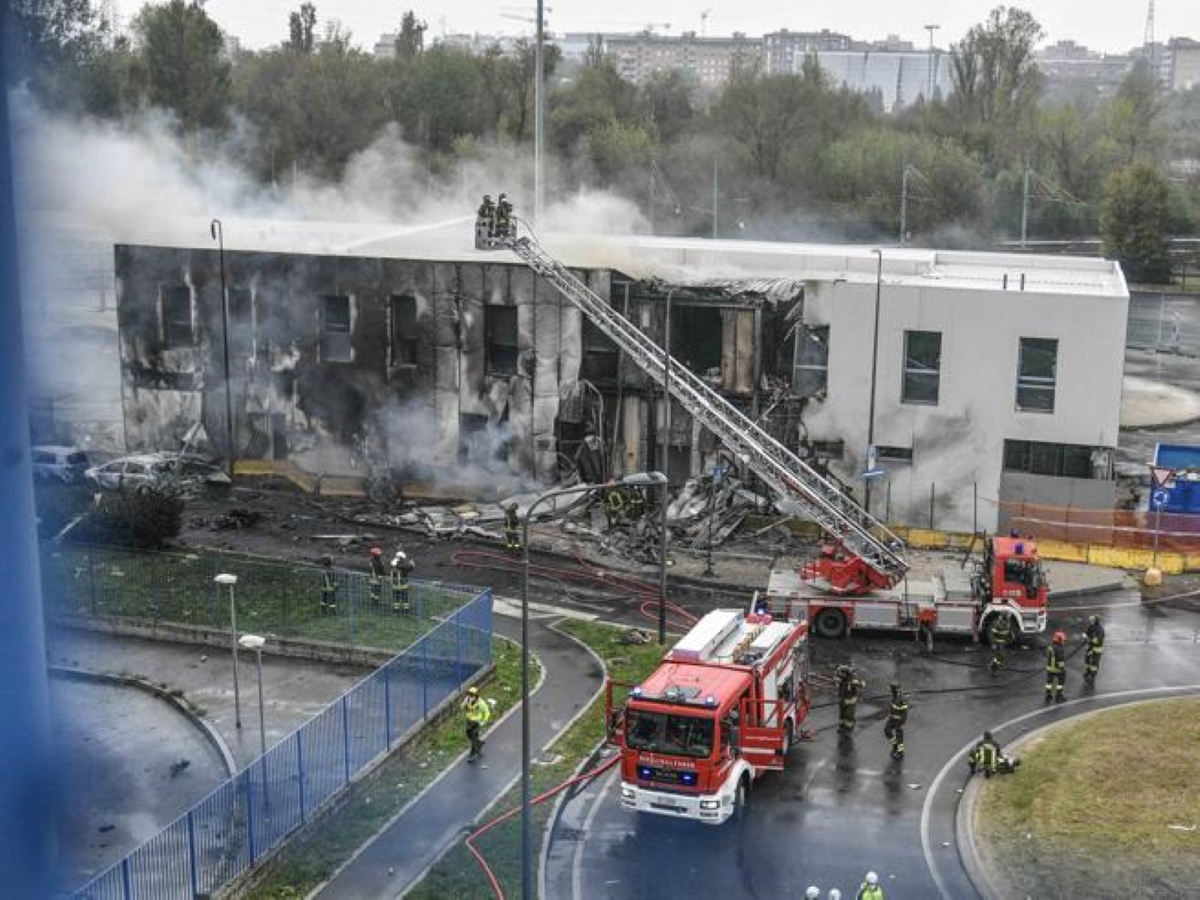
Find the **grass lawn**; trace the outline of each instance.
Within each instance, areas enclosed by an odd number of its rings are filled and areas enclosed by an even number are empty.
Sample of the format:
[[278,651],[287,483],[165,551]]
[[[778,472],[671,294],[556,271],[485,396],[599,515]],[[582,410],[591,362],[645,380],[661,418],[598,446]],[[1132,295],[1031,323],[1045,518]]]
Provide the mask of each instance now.
[[[332,874],[363,843],[373,836],[395,813],[446,768],[453,759],[468,747],[460,716],[449,715],[438,721],[400,750],[393,753],[369,777],[350,788],[347,800],[333,813],[323,818],[308,834],[291,842],[267,867],[246,896],[260,900],[280,900],[302,897]],[[488,696],[497,700],[496,713],[498,717],[520,700],[520,648],[505,639],[493,639],[492,650],[497,669],[483,687]],[[537,680],[540,668],[533,660],[531,678]]]
[[129,616],[223,629],[229,628],[229,593],[212,582],[218,572],[231,572],[239,577],[234,592],[239,628],[272,635],[346,643],[382,650],[403,650],[472,595],[435,584],[413,582],[410,588],[411,614],[393,614],[386,584],[380,602],[373,601],[365,575],[338,569],[337,615],[322,615],[320,608],[320,570],[309,566],[212,552],[160,553],[120,549],[65,546],[44,551],[41,562],[48,611],[89,615]]
[[[640,682],[656,667],[663,651],[657,644],[625,645],[618,641],[627,630],[602,623],[567,620],[559,628],[585,643],[602,658],[613,680],[633,683]],[[578,765],[593,752],[605,735],[605,698],[601,696],[551,748],[551,764],[534,766],[531,787],[534,797],[571,778]],[[406,896],[412,900],[444,900],[451,897],[461,900],[487,900],[494,896],[482,871],[464,844],[460,843],[446,855],[424,880]],[[521,871],[520,840],[520,816],[515,816],[485,834],[476,844],[499,880],[507,897],[519,896]],[[554,801],[550,800],[533,808],[532,819],[536,853],[540,851],[542,833],[552,810]],[[481,825],[520,804],[519,788],[512,791],[484,816]]]
[[1024,749],[1019,773],[985,782],[974,815],[981,853],[1002,877],[1005,896],[1054,897],[1081,896],[1132,897],[1196,897],[1200,878],[1200,725],[1200,697],[1138,704],[1101,712],[1045,733]]

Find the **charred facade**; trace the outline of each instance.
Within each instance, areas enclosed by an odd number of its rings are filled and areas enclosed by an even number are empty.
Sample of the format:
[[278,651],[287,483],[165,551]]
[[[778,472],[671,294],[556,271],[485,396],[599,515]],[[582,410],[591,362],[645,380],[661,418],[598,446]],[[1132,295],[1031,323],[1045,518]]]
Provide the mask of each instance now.
[[[122,245],[115,249],[124,415],[129,450],[178,449],[198,422],[214,452],[225,457],[232,439],[236,459],[286,461],[313,475],[364,477],[382,470],[403,481],[435,481],[465,496],[485,496],[513,489],[525,480],[552,481],[569,468],[584,468],[594,478],[654,467],[667,443],[673,483],[702,471],[719,449],[678,405],[672,409],[670,433],[664,433],[662,393],[554,288],[518,264],[225,251],[223,272],[228,306],[223,311],[221,258],[217,251]],[[675,358],[767,424],[790,445],[797,445],[802,402],[794,395],[794,343],[802,285],[705,283],[682,287],[639,281],[607,269],[574,269],[590,287],[658,341],[664,333],[667,305],[671,307],[671,348]],[[226,422],[226,336],[231,422]]]

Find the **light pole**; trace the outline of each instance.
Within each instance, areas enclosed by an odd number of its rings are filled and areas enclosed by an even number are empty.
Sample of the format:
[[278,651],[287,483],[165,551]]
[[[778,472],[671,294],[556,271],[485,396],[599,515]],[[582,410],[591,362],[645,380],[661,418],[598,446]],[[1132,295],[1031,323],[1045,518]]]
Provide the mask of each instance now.
[[579,485],[548,492],[535,499],[526,512],[523,521],[522,537],[523,557],[523,571],[521,601],[521,727],[522,731],[521,814],[522,900],[531,900],[533,883],[532,876],[530,804],[530,742],[528,607],[528,596],[530,573],[529,524],[536,508],[548,500],[563,496],[626,486],[666,485],[667,477],[659,472],[642,472],[597,485]]
[[675,288],[667,292],[665,311],[664,336],[664,383],[663,390],[664,412],[664,438],[662,444],[661,471],[664,475],[660,516],[660,554],[659,588],[658,641],[660,645],[665,643],[666,629],[667,579],[668,525],[668,509],[669,461],[672,415],[672,405],[670,391],[670,382],[672,357],[670,348],[672,299]]
[[537,226],[541,227],[544,199],[544,112],[545,96],[544,73],[544,0],[537,0],[536,15],[535,63],[534,84],[535,95],[534,102],[534,132],[534,219]]
[[261,751],[260,755],[265,757],[266,751],[265,726],[262,679],[262,649],[266,642],[264,637],[252,634],[245,634],[237,641],[241,647],[255,651],[257,667],[257,686],[260,728],[260,745]]
[[238,646],[234,587],[239,579],[235,574],[221,573],[214,577],[215,583],[228,586],[229,590],[230,615],[231,623],[231,649],[233,661],[233,670],[235,701],[235,723],[237,728],[241,729],[240,706],[240,694],[238,672],[238,659],[237,650]]
[[232,481],[234,473],[234,425],[232,413],[230,374],[228,298],[225,269],[223,241],[223,227],[220,219],[213,219],[210,224],[210,233],[213,239],[218,241],[219,253],[219,266],[221,286],[221,306],[223,337],[223,362],[226,416],[226,436],[228,448],[228,475]]
[[[867,442],[867,459],[864,471],[873,468],[873,457],[876,391],[881,289],[882,269],[882,250],[877,248],[871,251],[877,255],[877,267],[874,306],[874,322],[872,334],[872,350]],[[864,496],[864,509],[870,515],[871,493],[871,476],[865,479]]]
[[929,33],[929,91],[927,102],[932,104],[934,95],[935,71],[934,32],[941,27],[936,24],[931,24],[923,26]]

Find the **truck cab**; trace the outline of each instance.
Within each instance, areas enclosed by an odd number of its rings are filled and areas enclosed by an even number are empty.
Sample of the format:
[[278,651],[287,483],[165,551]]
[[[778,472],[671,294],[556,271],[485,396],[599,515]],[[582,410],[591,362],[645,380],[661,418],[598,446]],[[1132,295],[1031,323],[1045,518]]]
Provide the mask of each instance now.
[[1048,582],[1038,554],[1037,544],[1032,538],[1015,536],[998,537],[989,540],[974,579],[974,587],[981,606],[980,624],[982,633],[987,635],[994,615],[1010,615],[1013,620],[1012,634],[1035,634],[1045,630],[1049,590]]
[[[642,683],[631,687],[609,683],[610,732],[621,753],[621,803],[626,809],[719,824],[743,810],[752,782],[765,771],[783,768],[798,728],[808,711],[806,623],[775,622],[770,615],[745,615],[739,610],[716,610],[706,617],[666,655],[661,665]],[[624,703],[613,692],[625,690]]]

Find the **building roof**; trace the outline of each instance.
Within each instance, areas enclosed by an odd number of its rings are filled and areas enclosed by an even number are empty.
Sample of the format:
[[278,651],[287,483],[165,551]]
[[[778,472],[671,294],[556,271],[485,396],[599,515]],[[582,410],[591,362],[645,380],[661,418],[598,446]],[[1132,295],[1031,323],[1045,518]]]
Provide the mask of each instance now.
[[[629,235],[551,234],[539,238],[546,250],[567,267],[613,270],[635,278],[691,285],[753,282],[765,288],[775,281],[777,289],[808,281],[874,283],[878,265],[875,247],[866,246]],[[882,247],[882,279],[884,284],[995,291],[1000,289],[1017,290],[1034,293],[1128,297],[1128,291],[1118,263],[1100,258],[908,248]],[[225,248],[229,249],[443,261],[514,262],[510,252],[475,250],[470,216],[421,225],[236,219],[224,219]],[[207,219],[192,228],[156,229],[154,235],[128,235],[122,242],[164,246],[209,247]]]

